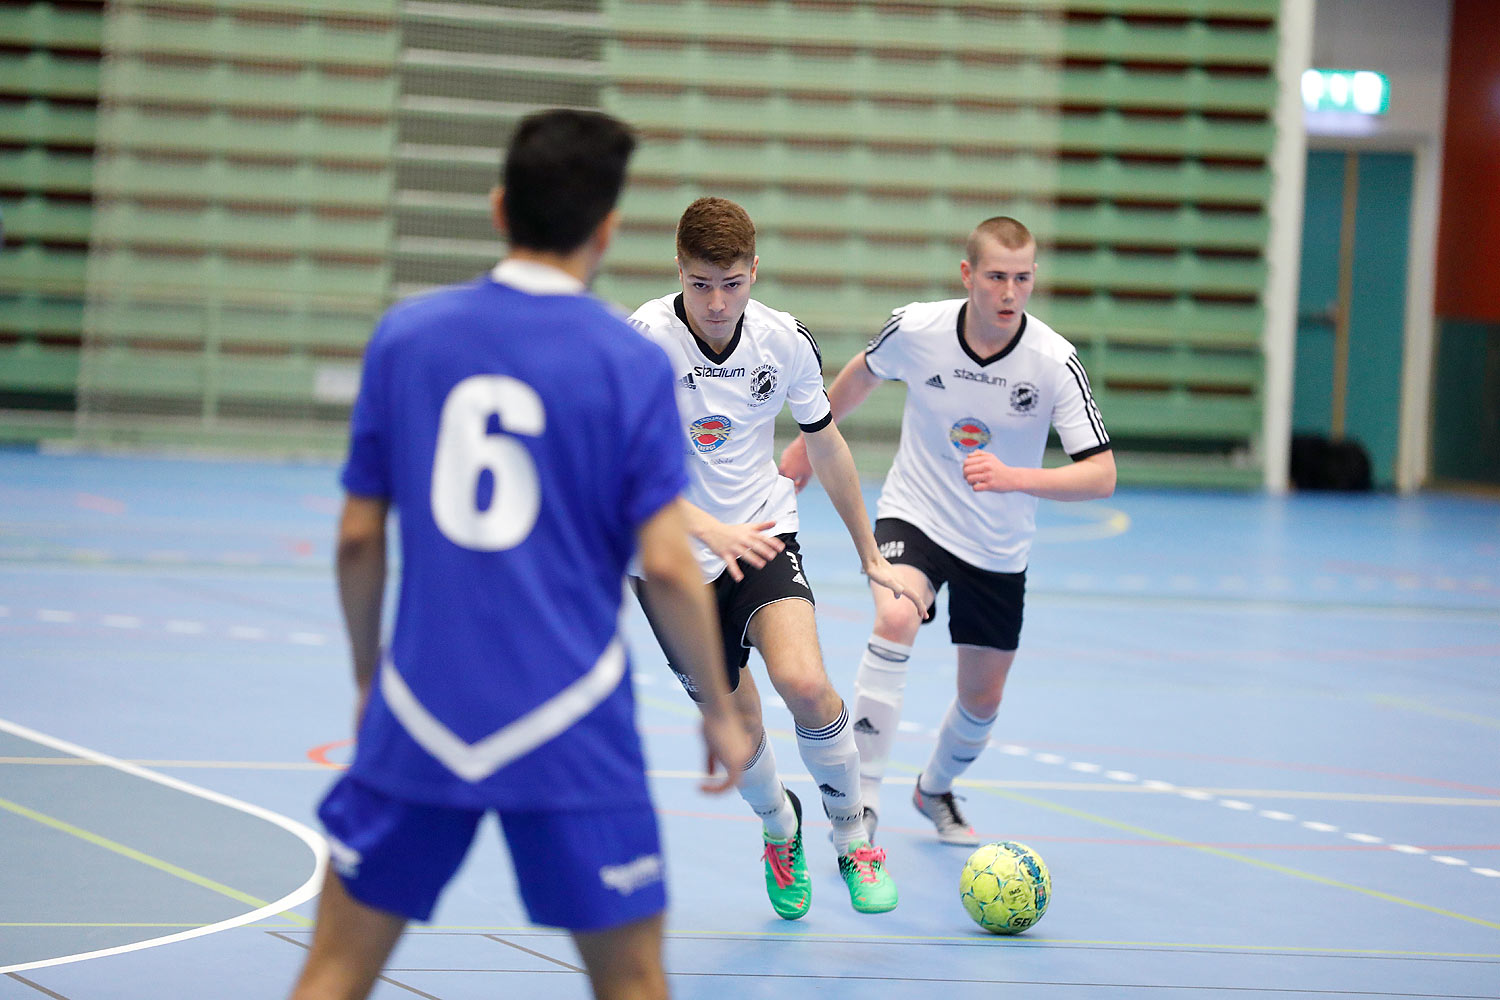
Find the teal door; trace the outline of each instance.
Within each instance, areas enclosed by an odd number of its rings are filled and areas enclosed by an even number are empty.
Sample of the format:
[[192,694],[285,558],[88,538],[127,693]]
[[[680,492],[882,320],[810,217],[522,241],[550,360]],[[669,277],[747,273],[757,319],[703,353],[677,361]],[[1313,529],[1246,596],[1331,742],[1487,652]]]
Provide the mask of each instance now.
[[1311,151],[1307,165],[1292,422],[1294,432],[1357,439],[1369,453],[1376,486],[1392,487],[1396,473],[1413,160],[1412,154]]

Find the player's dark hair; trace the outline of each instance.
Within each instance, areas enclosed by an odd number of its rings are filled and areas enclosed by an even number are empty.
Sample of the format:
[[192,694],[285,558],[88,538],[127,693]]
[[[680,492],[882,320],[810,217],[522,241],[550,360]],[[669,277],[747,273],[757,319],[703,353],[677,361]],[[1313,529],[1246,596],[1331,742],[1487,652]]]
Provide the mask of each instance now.
[[630,129],[619,120],[600,112],[557,109],[530,114],[520,122],[510,142],[502,170],[506,219],[512,244],[527,249],[567,253],[579,248],[616,204],[624,183],[627,163],[637,143]]
[[676,250],[679,261],[690,259],[703,261],[725,269],[740,261],[755,258],[756,229],[745,209],[736,203],[720,197],[702,197],[690,204],[681,216],[676,233]]
[[966,246],[966,258],[971,265],[976,264],[980,251],[980,238],[988,238],[994,240],[1007,250],[1018,250],[1034,243],[1034,237],[1026,226],[1014,218],[1002,216],[987,219],[979,224],[969,236]]

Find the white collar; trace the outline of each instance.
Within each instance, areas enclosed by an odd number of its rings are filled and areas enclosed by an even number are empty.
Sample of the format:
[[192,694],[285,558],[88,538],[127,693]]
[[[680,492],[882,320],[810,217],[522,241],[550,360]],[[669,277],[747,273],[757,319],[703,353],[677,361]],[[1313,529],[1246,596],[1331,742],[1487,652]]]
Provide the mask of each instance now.
[[573,276],[550,265],[530,260],[507,258],[497,264],[491,271],[491,277],[495,281],[534,295],[583,294],[586,289],[584,284]]

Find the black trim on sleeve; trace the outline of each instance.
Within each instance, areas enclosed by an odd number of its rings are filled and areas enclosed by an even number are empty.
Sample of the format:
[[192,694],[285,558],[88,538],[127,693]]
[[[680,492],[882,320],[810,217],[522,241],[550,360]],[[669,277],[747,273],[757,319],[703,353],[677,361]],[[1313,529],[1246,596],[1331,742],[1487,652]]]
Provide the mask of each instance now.
[[820,370],[821,370],[823,362],[820,349],[815,339],[806,326],[799,320],[793,318],[796,330],[808,341],[812,348]]
[[1104,444],[1109,443],[1109,437],[1106,431],[1100,414],[1094,401],[1086,372],[1075,353],[1069,356],[1065,365],[1073,377],[1082,395],[1086,413],[1097,440]]
[[890,316],[880,331],[866,345],[865,354],[876,350],[897,330],[904,315],[903,310],[895,310]]
[[801,431],[805,433],[813,433],[821,430],[833,423],[832,411],[830,410],[823,418],[812,424],[798,424]]
[[1105,443],[1070,455],[1070,459],[1076,462],[1091,456],[1105,452],[1112,451],[1112,444],[1106,441]]

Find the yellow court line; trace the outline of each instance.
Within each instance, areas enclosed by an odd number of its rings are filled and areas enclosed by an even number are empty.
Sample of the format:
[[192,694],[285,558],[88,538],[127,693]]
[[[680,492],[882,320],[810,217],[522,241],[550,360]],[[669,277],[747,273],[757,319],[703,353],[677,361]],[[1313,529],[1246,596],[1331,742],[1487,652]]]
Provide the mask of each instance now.
[[[72,836],[190,883],[256,908],[268,906],[268,902],[123,844],[6,799],[0,797],[0,808]],[[301,925],[310,926],[313,921],[288,911],[286,917]]]
[[1190,841],[1043,800],[1000,789],[981,788],[977,790],[1091,822],[1146,838],[1163,842],[1300,879],[1470,923],[1490,929],[1500,930],[1500,922],[1490,921],[1375,890],[1347,883],[1290,867]]
[[1038,537],[1047,542],[1067,542],[1099,540],[1124,534],[1131,527],[1131,519],[1125,512],[1109,507],[1094,506],[1094,510],[1103,513],[1103,517],[1081,523],[1054,526],[1044,525],[1038,528]]
[[[159,928],[197,928],[211,925],[201,922],[98,922],[64,921],[46,922],[34,921],[32,922],[0,922],[0,928],[25,928],[29,929],[42,928],[121,928],[136,929]],[[257,926],[262,927],[276,928],[276,924],[266,921],[260,921]],[[293,924],[298,929],[305,929],[305,924]]]
[[1397,708],[1453,721],[1465,722],[1487,727],[1500,729],[1500,720],[1476,714],[1450,710],[1428,705],[1414,700],[1387,695],[1369,695],[1369,700],[1374,704]]
[[[1500,808],[1500,797],[1463,797],[1404,795],[1385,793],[1340,792],[1294,789],[1221,788],[1201,786],[1180,786],[1169,789],[1151,788],[1132,783],[1110,782],[1009,780],[964,778],[956,784],[970,788],[1097,793],[1102,792],[1144,795],[1174,795],[1185,789],[1221,796],[1240,798],[1273,798],[1318,801],[1339,801],[1386,804]],[[206,769],[287,770],[327,772],[329,765],[310,761],[304,762],[131,759],[128,763],[146,767],[165,767]],[[80,758],[0,756],[0,765],[99,767],[98,762]],[[703,777],[701,770],[653,769],[648,772],[652,778],[697,780]],[[790,731],[767,729],[771,734],[792,737]],[[784,778],[811,780],[808,775],[788,774]],[[685,712],[696,714],[692,708],[684,708]]]
[[[1500,953],[1326,947],[1299,945],[1277,945],[1164,941],[1016,937],[998,938],[983,934],[933,935],[821,932],[801,930],[677,930],[666,928],[666,938],[682,940],[708,939],[777,940],[793,943],[802,939],[819,943],[838,941],[854,943],[947,943],[977,945],[1089,948],[1127,948],[1189,950],[1209,952],[1233,951],[1339,957],[1358,956],[1387,958],[1500,960]],[[431,925],[408,928],[407,936],[458,934],[505,934],[541,937],[564,937],[567,932],[549,930],[533,925]]]
[[[155,767],[221,769],[283,770],[327,771],[327,766],[313,761],[239,761],[130,759],[127,763],[144,767]],[[46,757],[0,756],[0,765],[78,766],[87,767],[109,766],[98,761],[71,757]]]

